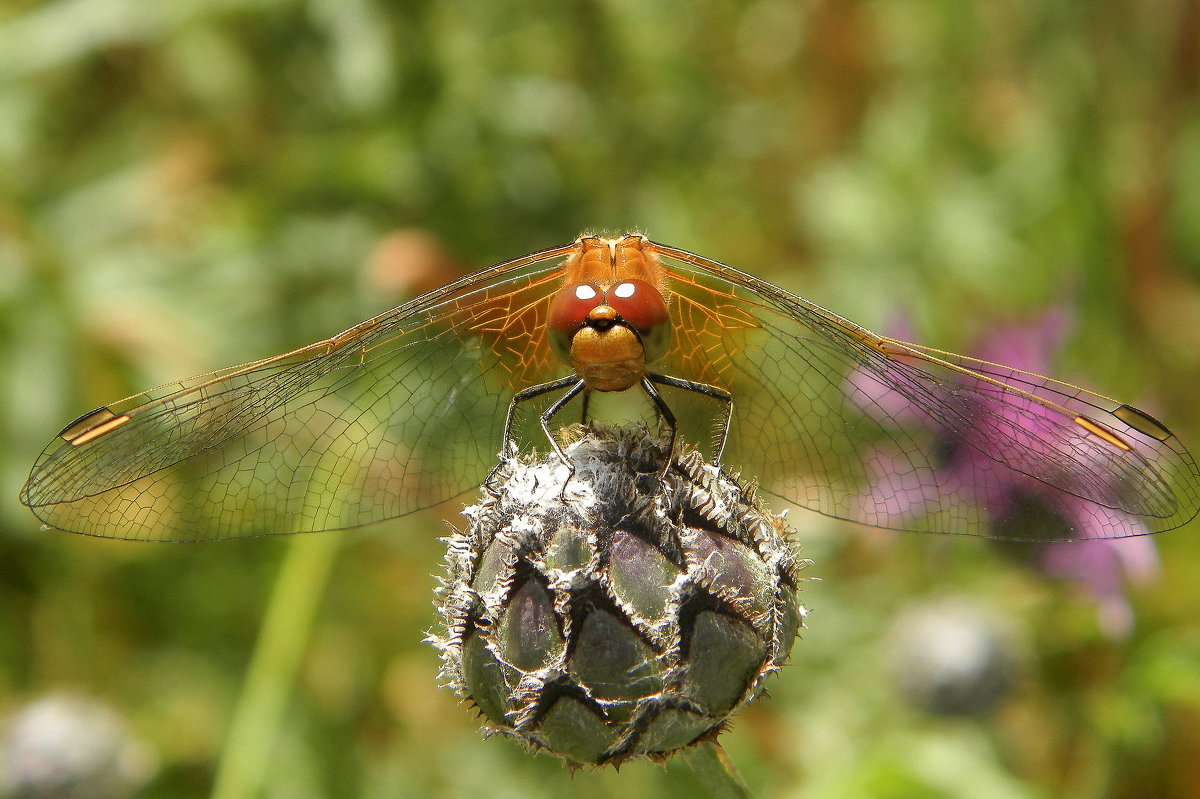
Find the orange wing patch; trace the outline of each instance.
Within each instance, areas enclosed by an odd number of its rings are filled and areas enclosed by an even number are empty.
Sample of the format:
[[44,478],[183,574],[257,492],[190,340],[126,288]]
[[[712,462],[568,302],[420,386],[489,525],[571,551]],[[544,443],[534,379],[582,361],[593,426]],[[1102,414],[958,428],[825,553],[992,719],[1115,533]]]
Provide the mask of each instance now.
[[564,270],[557,269],[475,293],[454,301],[451,309],[442,318],[464,339],[477,335],[484,351],[493,353],[506,373],[508,388],[515,391],[549,379],[548,374],[557,362],[550,350],[546,332],[548,323],[550,301],[562,285]]
[[692,275],[668,270],[668,301],[672,311],[674,340],[667,356],[687,378],[724,387],[731,381],[727,373],[732,365],[731,359],[746,343],[747,332],[761,328],[761,323],[745,306],[744,301],[731,293],[702,284]]

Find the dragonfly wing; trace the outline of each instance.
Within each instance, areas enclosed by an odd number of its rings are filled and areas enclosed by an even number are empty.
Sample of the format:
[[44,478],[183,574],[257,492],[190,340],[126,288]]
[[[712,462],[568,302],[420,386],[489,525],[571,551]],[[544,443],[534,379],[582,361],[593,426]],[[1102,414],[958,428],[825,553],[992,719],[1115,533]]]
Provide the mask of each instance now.
[[736,398],[725,462],[760,480],[765,491],[823,514],[887,528],[1035,540],[1118,537],[1172,529],[1194,517],[1200,504],[1200,474],[1190,454],[1169,431],[1140,411],[1055,380],[884,338],[771,284],[688,252],[659,248],[668,260],[673,311],[686,335],[668,356],[667,366],[689,379],[721,385]]
[[392,518],[441,502],[478,485],[496,459],[504,415],[514,390],[542,379],[554,366],[542,332],[548,300],[560,281],[561,267],[544,263],[563,254],[561,247],[493,267],[414,300],[328,340],[285,355],[179,382],[102,409],[64,430],[38,460],[20,497],[47,526],[84,534],[138,540],[209,540],[347,528]]

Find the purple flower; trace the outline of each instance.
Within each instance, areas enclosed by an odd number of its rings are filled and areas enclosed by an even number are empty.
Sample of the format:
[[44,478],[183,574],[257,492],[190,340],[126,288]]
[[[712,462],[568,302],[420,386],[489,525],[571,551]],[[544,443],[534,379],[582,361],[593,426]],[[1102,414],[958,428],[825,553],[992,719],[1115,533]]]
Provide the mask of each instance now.
[[[1053,413],[1036,402],[998,393],[986,409],[990,426],[931,425],[929,417],[902,394],[883,385],[862,371],[850,377],[850,397],[873,419],[903,426],[924,426],[930,429],[940,455],[933,476],[906,467],[904,452],[883,446],[868,455],[873,482],[863,499],[864,506],[882,511],[888,519],[918,518],[950,491],[986,510],[988,524],[997,538],[1075,538],[1069,542],[1047,543],[1038,549],[1038,566],[1049,575],[1069,579],[1084,586],[1097,605],[1100,626],[1110,638],[1125,635],[1132,629],[1133,615],[1123,591],[1127,582],[1145,583],[1158,574],[1157,552],[1141,521],[1132,516],[1067,493],[1005,467],[987,454],[993,445],[982,431],[1004,425],[1010,438],[1037,455],[1046,455],[1057,443],[1038,422]],[[1053,308],[1031,324],[1004,326],[981,342],[976,351],[979,359],[1035,373],[1046,373],[1071,323],[1066,311]],[[907,322],[896,325],[899,338],[907,338]],[[945,400],[953,407],[952,388],[947,386]]]

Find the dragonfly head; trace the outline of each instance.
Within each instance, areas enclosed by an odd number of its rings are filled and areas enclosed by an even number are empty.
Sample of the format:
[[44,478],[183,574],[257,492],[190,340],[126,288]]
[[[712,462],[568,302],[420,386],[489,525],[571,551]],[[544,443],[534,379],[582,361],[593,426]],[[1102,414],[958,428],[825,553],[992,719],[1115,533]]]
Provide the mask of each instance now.
[[555,296],[550,308],[548,331],[551,348],[562,361],[572,366],[590,388],[603,391],[625,390],[642,378],[646,365],[662,357],[670,343],[671,325],[665,301],[656,287],[641,279],[619,280],[606,288],[589,281],[565,286]]

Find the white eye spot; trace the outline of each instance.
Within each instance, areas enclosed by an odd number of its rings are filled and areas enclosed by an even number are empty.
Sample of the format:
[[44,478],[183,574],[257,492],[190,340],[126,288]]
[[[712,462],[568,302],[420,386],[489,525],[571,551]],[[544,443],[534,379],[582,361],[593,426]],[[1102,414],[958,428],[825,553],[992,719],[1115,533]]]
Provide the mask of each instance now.
[[627,299],[633,296],[636,292],[636,286],[632,283],[627,282],[620,284],[613,289],[613,292],[616,297],[623,299]]
[[585,284],[576,285],[574,292],[577,299],[585,301],[595,299],[598,295],[597,290],[592,286]]

